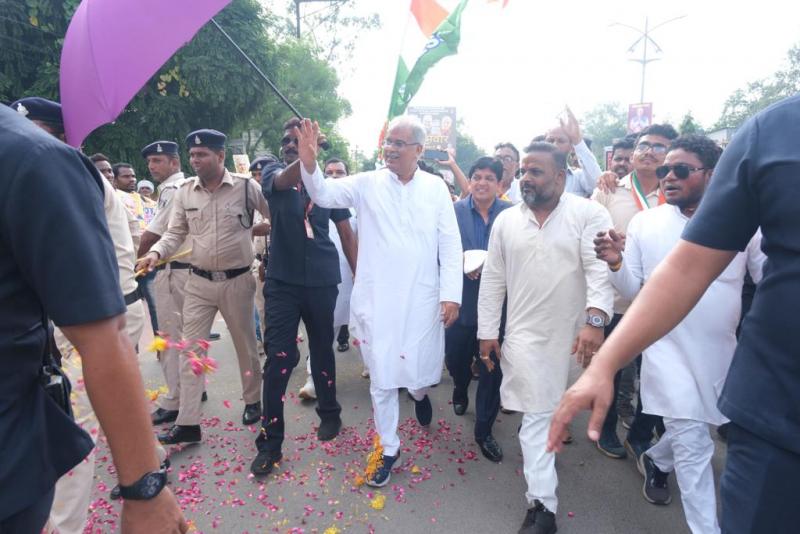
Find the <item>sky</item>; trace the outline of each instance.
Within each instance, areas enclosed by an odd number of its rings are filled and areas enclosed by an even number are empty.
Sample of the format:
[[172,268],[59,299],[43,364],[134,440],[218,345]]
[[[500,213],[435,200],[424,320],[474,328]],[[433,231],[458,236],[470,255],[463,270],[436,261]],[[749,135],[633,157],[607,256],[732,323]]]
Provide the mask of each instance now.
[[[460,53],[444,59],[430,71],[411,105],[426,106],[455,106],[466,130],[481,148],[489,149],[498,142],[510,140],[520,147],[555,123],[566,104],[580,117],[595,106],[604,102],[638,103],[641,85],[641,65],[629,59],[641,57],[641,48],[627,52],[639,34],[614,22],[642,28],[647,17],[651,26],[676,17],[685,16],[654,31],[652,37],[664,51],[651,57],[661,58],[647,65],[644,101],[653,103],[654,120],[678,123],[688,110],[706,128],[718,120],[725,100],[736,89],[785,67],[788,50],[800,40],[800,4],[783,0],[763,0],[745,3],[712,0],[638,1],[599,1],[545,2],[537,0],[509,0],[506,9],[488,8],[485,0],[471,0],[463,15]],[[381,16],[382,28],[354,36],[357,41],[353,57],[341,68],[339,93],[350,101],[354,112],[339,123],[339,130],[353,146],[371,155],[386,115],[400,46],[408,17],[409,0],[349,0],[357,12],[376,12]],[[456,0],[439,0],[444,7],[452,7]]]

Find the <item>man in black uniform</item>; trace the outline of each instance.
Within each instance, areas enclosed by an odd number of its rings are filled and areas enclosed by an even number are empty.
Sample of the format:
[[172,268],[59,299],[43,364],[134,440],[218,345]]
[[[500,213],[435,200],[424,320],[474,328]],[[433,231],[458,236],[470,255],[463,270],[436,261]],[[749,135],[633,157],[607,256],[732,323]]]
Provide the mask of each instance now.
[[317,435],[320,440],[334,439],[341,428],[340,406],[336,400],[333,315],[340,279],[338,252],[328,235],[329,220],[335,221],[345,252],[355,262],[355,237],[347,219],[351,216],[348,210],[326,209],[314,205],[301,186],[297,142],[292,129],[300,123],[296,118],[284,123],[284,136],[281,141],[281,154],[283,161],[265,165],[262,175],[262,190],[269,203],[272,227],[264,293],[266,302],[266,329],[265,334],[267,359],[264,366],[263,407],[262,429],[256,441],[258,453],[251,466],[251,472],[257,475],[267,475],[282,457],[281,448],[284,437],[283,400],[292,369],[298,364],[297,334],[300,318],[304,323],[308,334],[312,373],[318,400],[317,412],[321,419]]
[[0,315],[0,359],[5,367],[0,379],[0,533],[39,533],[47,518],[56,480],[83,459],[92,448],[92,442],[45,390],[41,373],[48,343],[48,317],[58,325],[82,355],[86,385],[111,449],[125,499],[122,528],[137,528],[150,532],[186,532],[187,526],[170,491],[164,487],[166,480],[155,451],[136,357],[124,327],[125,304],[119,286],[116,261],[103,210],[101,178],[90,161],[32,124],[26,117],[46,122],[48,101],[29,100],[15,112],[0,105]]

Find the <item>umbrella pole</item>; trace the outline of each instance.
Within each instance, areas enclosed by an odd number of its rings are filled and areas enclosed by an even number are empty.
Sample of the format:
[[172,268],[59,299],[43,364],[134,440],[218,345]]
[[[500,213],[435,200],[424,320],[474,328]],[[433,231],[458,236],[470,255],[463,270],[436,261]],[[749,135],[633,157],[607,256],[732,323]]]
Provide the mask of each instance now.
[[297,118],[302,119],[303,117],[300,113],[279,90],[275,85],[260,69],[252,60],[217,22],[213,17],[210,20],[214,25],[222,34],[236,49],[255,70],[260,76],[271,88],[275,93],[292,112]]

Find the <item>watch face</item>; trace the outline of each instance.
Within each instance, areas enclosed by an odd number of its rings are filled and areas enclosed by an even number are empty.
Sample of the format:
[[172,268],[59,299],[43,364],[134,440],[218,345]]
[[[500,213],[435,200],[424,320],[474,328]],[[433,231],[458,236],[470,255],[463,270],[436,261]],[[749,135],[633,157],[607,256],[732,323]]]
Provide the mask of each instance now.
[[147,499],[154,497],[159,491],[161,487],[160,481],[157,475],[151,473],[143,480],[142,489],[142,496]]
[[595,315],[589,317],[590,323],[592,326],[599,327],[603,327],[605,322],[602,317]]

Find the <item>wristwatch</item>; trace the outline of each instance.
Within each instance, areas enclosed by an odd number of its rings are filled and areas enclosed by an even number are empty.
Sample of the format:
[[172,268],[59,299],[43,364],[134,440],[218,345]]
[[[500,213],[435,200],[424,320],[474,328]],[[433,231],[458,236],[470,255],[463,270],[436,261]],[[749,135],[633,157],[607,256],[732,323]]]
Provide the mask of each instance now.
[[123,499],[136,500],[149,500],[157,496],[165,486],[167,481],[166,469],[162,467],[160,470],[147,473],[135,483],[129,486],[119,485],[120,495]]
[[592,314],[588,314],[586,318],[586,324],[598,328],[603,328],[607,325],[604,317],[600,315]]

